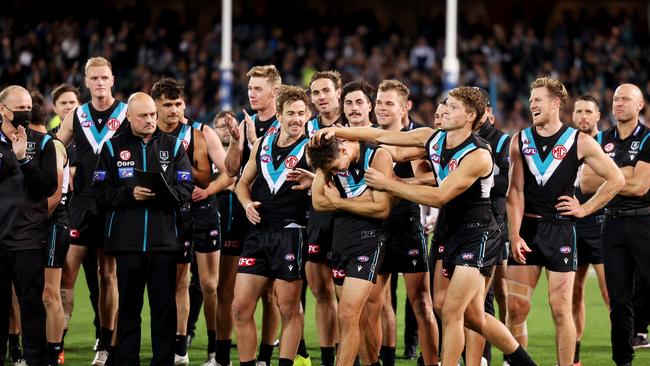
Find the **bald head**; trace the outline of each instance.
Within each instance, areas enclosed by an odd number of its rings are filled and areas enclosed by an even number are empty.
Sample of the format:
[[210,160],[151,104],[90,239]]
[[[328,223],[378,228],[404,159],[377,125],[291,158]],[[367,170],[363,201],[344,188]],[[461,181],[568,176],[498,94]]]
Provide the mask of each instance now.
[[131,95],[128,100],[127,113],[127,117],[131,125],[133,134],[144,138],[151,135],[155,131],[157,122],[157,114],[155,102],[152,97],[145,93],[139,92]]
[[0,91],[0,103],[5,104],[7,101],[7,99],[18,96],[18,97],[25,96],[29,97],[29,93],[26,89],[21,86],[17,85],[11,85]]
[[636,85],[630,84],[622,84],[615,90],[612,107],[617,123],[636,123],[640,112],[644,106],[643,93]]

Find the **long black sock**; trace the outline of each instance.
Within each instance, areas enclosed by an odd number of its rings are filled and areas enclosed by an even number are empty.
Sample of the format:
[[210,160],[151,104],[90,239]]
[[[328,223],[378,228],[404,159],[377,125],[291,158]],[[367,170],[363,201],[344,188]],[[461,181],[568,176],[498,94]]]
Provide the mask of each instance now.
[[8,336],[9,346],[10,348],[19,347],[20,345],[20,339],[19,334],[9,334]]
[[278,366],[293,366],[294,362],[293,360],[284,358],[279,358]]
[[187,337],[188,336],[184,335],[177,334],[175,338],[175,347],[174,351],[176,355],[183,356],[187,355]]
[[383,365],[386,366],[393,366],[395,365],[396,357],[396,348],[382,345],[380,351],[380,361],[381,359]]
[[252,361],[248,361],[240,362],[240,366],[255,366],[256,362],[255,360],[250,360]]
[[208,344],[208,348],[207,353],[209,354],[215,352],[216,352],[216,331],[212,330],[207,330]]
[[377,362],[371,364],[368,366],[381,366],[381,364],[378,360]]
[[361,366],[360,361],[358,356],[356,356],[354,361],[353,366]]
[[580,341],[576,341],[576,352],[573,356],[573,363],[578,363],[580,360]]
[[307,351],[306,345],[304,339],[301,339],[298,347],[297,354],[305,358],[309,357],[309,353]]
[[64,329],[63,332],[61,340],[62,343],[66,342],[65,341],[65,339],[68,329]]
[[266,362],[266,366],[270,365],[270,361],[273,353],[274,346],[269,344],[266,344],[262,342],[260,345],[258,356],[256,360]]
[[109,350],[110,345],[112,340],[113,330],[110,330],[106,328],[102,327],[100,330],[100,340],[98,350],[105,350],[103,351]]
[[61,342],[57,343],[53,343],[47,342],[47,348],[48,362],[50,366],[53,366],[58,365],[58,360],[59,354],[62,350],[63,349],[62,344]]
[[323,366],[334,366],[335,358],[335,347],[321,347],[321,362]]
[[504,355],[505,360],[512,366],[538,366],[532,359],[528,353],[520,346],[512,353],[508,355]]
[[231,338],[226,340],[216,340],[216,359],[217,363],[223,366],[229,365],[231,361],[230,358]]

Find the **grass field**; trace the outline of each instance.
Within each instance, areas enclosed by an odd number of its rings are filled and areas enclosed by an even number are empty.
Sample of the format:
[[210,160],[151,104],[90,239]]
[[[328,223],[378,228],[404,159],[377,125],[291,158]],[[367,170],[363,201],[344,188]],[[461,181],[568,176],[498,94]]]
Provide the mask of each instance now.
[[[612,365],[609,337],[609,318],[600,296],[595,277],[589,276],[587,287],[587,326],[582,342],[581,360],[584,366]],[[92,312],[84,280],[79,280],[75,292],[75,309],[65,344],[66,350],[66,365],[89,365],[94,355],[91,350],[95,340],[92,324]],[[529,351],[539,365],[555,365],[554,330],[546,295],[546,282],[543,278],[534,294],[533,307],[528,322],[529,340]],[[308,306],[305,319],[305,332],[308,348],[314,365],[318,365],[320,354],[313,310],[313,299],[308,298]],[[206,355],[205,351],[207,342],[204,324],[199,323],[196,337],[189,351],[191,365],[201,365]],[[143,322],[142,348],[141,352],[143,365],[147,364],[151,356],[148,309],[145,300],[145,309],[142,316]],[[403,354],[402,331],[403,308],[398,308],[398,357]],[[650,350],[639,350],[635,359],[635,365],[650,365]],[[497,350],[493,355],[493,365],[501,365],[502,355]],[[415,365],[415,361],[398,360],[398,365]],[[403,283],[400,281],[399,294],[405,297]],[[237,360],[236,352],[233,348],[232,359]],[[273,360],[277,361],[277,349]],[[239,365],[234,360],[233,365]]]

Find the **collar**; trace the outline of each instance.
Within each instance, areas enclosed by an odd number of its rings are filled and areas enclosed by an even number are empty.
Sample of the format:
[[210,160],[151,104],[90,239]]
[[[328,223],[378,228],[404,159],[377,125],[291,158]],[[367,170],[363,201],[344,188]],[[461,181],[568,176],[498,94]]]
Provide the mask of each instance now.
[[[635,137],[640,133],[643,128],[643,125],[639,122],[641,121],[637,121],[637,124],[632,134],[625,139],[625,140],[631,137]],[[615,138],[622,141],[619,137],[618,133],[618,129],[617,126],[614,126],[614,138]]]

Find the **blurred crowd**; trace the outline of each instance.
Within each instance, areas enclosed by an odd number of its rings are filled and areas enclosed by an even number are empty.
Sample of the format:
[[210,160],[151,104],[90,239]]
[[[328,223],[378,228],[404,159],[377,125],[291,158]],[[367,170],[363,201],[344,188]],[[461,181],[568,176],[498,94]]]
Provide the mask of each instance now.
[[[601,128],[611,126],[611,100],[614,87],[626,81],[639,85],[646,95],[650,95],[650,40],[647,20],[640,14],[611,14],[601,11],[584,13],[566,13],[560,25],[541,30],[518,21],[509,29],[486,21],[469,23],[461,18],[459,36],[460,84],[481,86],[490,92],[499,126],[508,131],[516,131],[528,124],[529,83],[539,75],[548,75],[564,82],[572,98],[587,92],[600,100],[602,113]],[[71,18],[28,24],[8,18],[0,18],[0,85],[17,84],[48,93],[62,81],[81,86],[83,82],[81,61],[93,56],[103,56],[111,60],[116,78],[116,97],[121,98],[137,90],[149,91],[153,83],[162,76],[170,76],[185,82],[191,118],[208,121],[219,111],[219,70],[221,43],[220,24],[215,24],[208,33],[159,22],[89,20],[81,21]],[[305,86],[314,70],[336,69],[342,73],[344,82],[363,77],[375,84],[384,79],[396,78],[407,84],[413,95],[414,107],[411,114],[413,120],[424,123],[433,121],[434,110],[443,92],[444,19],[432,20],[440,23],[414,35],[407,34],[394,27],[382,31],[370,15],[354,21],[337,19],[316,19],[311,26],[294,29],[248,19],[234,19],[233,40],[234,74],[233,105],[236,112],[247,105],[245,73],[251,66],[272,63],[282,71],[283,83]],[[569,121],[570,110],[565,107],[563,121]],[[644,119],[650,119],[650,113],[645,111]],[[574,105],[571,98],[566,106]]]

